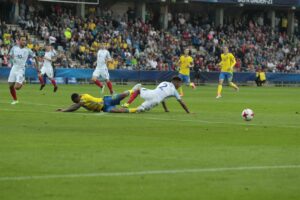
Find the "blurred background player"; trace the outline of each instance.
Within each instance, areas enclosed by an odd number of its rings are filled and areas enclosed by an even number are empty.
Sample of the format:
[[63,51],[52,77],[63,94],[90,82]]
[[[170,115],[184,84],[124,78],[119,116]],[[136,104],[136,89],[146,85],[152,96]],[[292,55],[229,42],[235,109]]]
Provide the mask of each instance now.
[[[196,88],[195,84],[192,82],[190,82],[190,68],[192,68],[194,66],[193,59],[189,54],[189,49],[185,49],[184,51],[184,55],[181,55],[179,60],[177,64],[178,64],[179,68],[179,78],[181,78],[182,82],[186,84],[186,85],[191,87],[194,89]],[[179,90],[181,96],[183,96],[184,95],[182,87],[180,87]]]
[[41,86],[40,85],[40,90],[42,90],[45,86],[45,80],[44,78],[46,77],[50,80],[54,87],[54,92],[56,92],[58,88],[58,87],[54,78],[54,72],[52,64],[53,61],[55,61],[56,52],[55,51],[51,45],[47,45],[45,49],[46,50],[45,54],[43,58],[43,62],[42,67],[40,71],[38,69],[38,76]]
[[263,69],[259,68],[257,72],[256,73],[256,77],[255,81],[258,87],[261,87],[266,81],[266,75]]
[[158,85],[154,90],[147,89],[141,87],[141,84],[137,84],[133,89],[133,93],[131,95],[129,101],[125,104],[121,106],[125,107],[129,107],[129,106],[136,98],[139,94],[145,101],[136,109],[136,112],[142,112],[151,110],[154,107],[161,103],[162,103],[165,112],[169,112],[169,111],[166,105],[165,100],[170,97],[175,97],[182,107],[186,112],[186,113],[190,113],[189,109],[187,107],[181,98],[181,97],[178,92],[177,89],[181,87],[182,83],[182,79],[177,76],[173,77],[171,82],[163,82]]
[[236,60],[233,54],[231,52],[230,54],[227,46],[223,47],[223,52],[221,55],[221,61],[219,64],[220,68],[221,66],[221,71],[219,77],[219,82],[217,91],[217,95],[216,97],[217,99],[222,97],[222,86],[225,79],[228,81],[229,85],[238,91],[239,89],[237,85],[236,85],[232,82],[233,74],[233,67],[235,66],[236,62]]
[[131,90],[128,90],[120,94],[116,94],[112,96],[105,96],[102,98],[97,98],[92,96],[88,94],[82,94],[72,93],[71,98],[74,103],[74,104],[69,107],[65,109],[59,108],[61,109],[57,109],[57,111],[62,112],[73,112],[77,110],[81,107],[83,107],[87,110],[95,112],[99,112],[122,113],[126,113],[135,112],[136,110],[137,109],[117,108],[116,109],[116,105],[120,105],[121,101],[135,91]]
[[[10,51],[9,55],[12,60],[13,65],[10,72],[8,80],[9,87],[12,98],[13,96],[13,101],[11,104],[13,105],[18,103],[16,91],[21,89],[25,80],[25,68],[26,62],[29,57],[31,57],[35,58],[35,57],[32,51],[26,47],[26,37],[21,37],[19,41],[19,45],[13,47]],[[36,65],[38,65],[37,59],[36,61]]]
[[96,67],[94,71],[92,76],[92,80],[96,85],[102,89],[102,93],[104,93],[104,86],[98,78],[100,77],[104,79],[106,83],[108,88],[109,88],[110,94],[113,94],[113,89],[112,84],[110,80],[107,66],[107,62],[111,62],[112,60],[109,52],[106,48],[105,50],[105,45],[106,44],[102,43],[100,44],[100,48],[97,54],[97,62]]

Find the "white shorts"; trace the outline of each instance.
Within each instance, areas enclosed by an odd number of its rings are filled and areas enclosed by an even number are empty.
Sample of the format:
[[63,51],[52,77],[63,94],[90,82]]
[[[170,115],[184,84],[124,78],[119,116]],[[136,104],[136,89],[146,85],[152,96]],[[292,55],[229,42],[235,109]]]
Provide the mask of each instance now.
[[23,84],[23,83],[25,79],[25,69],[15,70],[12,68],[9,75],[8,82],[11,83],[16,83]]
[[109,80],[109,76],[108,69],[100,69],[96,68],[94,71],[92,76],[95,77],[99,78],[100,77],[104,79],[105,80]]
[[152,108],[156,106],[161,102],[157,97],[157,95],[154,90],[150,90],[145,88],[141,88],[140,93],[140,97],[144,99],[145,101],[137,108],[138,112],[142,112],[151,110]]
[[45,75],[46,74],[48,78],[51,78],[51,80],[54,76],[53,68],[48,68],[42,67],[41,70],[41,75]]

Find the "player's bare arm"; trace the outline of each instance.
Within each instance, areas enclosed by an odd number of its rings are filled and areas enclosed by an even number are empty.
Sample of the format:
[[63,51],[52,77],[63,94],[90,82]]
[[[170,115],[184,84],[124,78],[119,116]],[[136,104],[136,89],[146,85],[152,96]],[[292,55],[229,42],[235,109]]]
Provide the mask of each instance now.
[[164,109],[165,112],[169,112],[169,111],[166,105],[165,101],[162,101],[162,105]]
[[190,113],[190,112],[186,105],[182,100],[178,100],[178,101],[182,107],[186,112],[186,113]]
[[73,112],[77,110],[81,107],[81,103],[76,103],[72,105],[68,108],[64,109],[61,108],[56,110],[56,111],[61,112]]

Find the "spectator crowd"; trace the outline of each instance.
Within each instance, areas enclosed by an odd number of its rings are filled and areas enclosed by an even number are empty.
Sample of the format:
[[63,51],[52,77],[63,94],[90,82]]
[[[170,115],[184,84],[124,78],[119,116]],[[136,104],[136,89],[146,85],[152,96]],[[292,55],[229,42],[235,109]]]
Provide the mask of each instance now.
[[[216,27],[209,17],[204,15],[192,17],[188,14],[178,13],[173,15],[169,13],[169,30],[158,29],[152,13],[148,10],[145,23],[136,17],[133,9],[129,8],[124,16],[115,16],[111,10],[90,8],[86,19],[74,15],[71,10],[56,5],[51,7],[51,15],[43,14],[45,8],[41,5],[27,5],[23,2],[20,6],[20,15],[17,21],[20,28],[8,26],[4,21],[0,22],[0,66],[10,66],[8,54],[9,50],[15,43],[20,35],[26,35],[28,39],[27,47],[33,50],[38,57],[42,58],[44,51],[44,43],[53,44],[59,54],[54,66],[68,68],[94,68],[96,60],[96,56],[100,43],[104,43],[113,58],[113,62],[109,63],[109,69],[148,70],[178,70],[176,64],[184,49],[189,48],[191,55],[194,59],[195,70],[204,71],[219,71],[217,65],[220,61],[221,48],[226,44],[237,59],[236,71],[251,72],[261,69],[270,72],[300,73],[300,45],[297,34],[292,38],[288,37],[285,29],[286,18],[277,19],[277,25],[275,30],[266,24],[261,16],[253,16],[251,20],[246,16],[226,24],[221,27]],[[299,27],[295,26],[296,33]],[[29,59],[28,65],[32,64]]]

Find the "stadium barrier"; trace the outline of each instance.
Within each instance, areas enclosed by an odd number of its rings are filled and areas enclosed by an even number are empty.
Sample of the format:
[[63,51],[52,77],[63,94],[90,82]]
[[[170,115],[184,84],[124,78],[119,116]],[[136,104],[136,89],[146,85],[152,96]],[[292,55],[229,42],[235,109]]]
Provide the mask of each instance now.
[[[174,71],[144,71],[122,70],[109,70],[111,80],[115,81],[124,82],[130,81],[141,82],[158,82],[167,80],[171,80],[172,76],[179,74]],[[55,71],[55,77],[60,80],[59,83],[65,83],[76,84],[76,81],[81,80],[89,80],[92,75],[93,69],[75,69],[57,68]],[[300,74],[280,73],[267,73],[267,80],[269,83],[282,84],[286,83],[291,84],[300,84]],[[234,81],[240,83],[246,83],[255,81],[255,73],[245,72],[235,72],[234,75]],[[205,83],[214,82],[218,82],[219,72],[201,72],[200,77],[200,82]],[[33,82],[37,81],[37,72],[35,68],[26,68],[26,78]],[[10,68],[4,67],[0,67],[0,78],[6,78],[9,76]],[[194,74],[195,73],[191,73],[191,78],[193,81]]]

